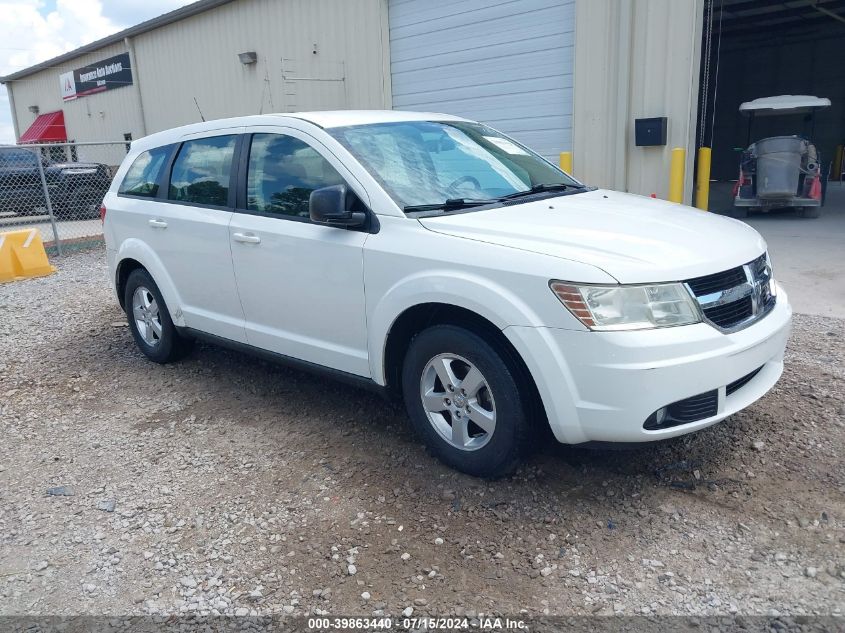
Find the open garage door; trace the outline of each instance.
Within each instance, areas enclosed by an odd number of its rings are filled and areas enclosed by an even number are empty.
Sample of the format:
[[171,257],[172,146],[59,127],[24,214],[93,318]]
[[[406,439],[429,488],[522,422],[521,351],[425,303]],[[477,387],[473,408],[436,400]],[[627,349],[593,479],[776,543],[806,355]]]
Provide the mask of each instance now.
[[389,0],[391,72],[393,106],[397,109],[443,112],[482,121],[514,137],[556,163],[560,151],[571,150],[572,86],[575,15],[575,0],[530,0],[489,2],[482,0]]
[[781,95],[809,95],[829,98],[833,106],[815,113],[814,120],[805,113],[787,116],[756,117],[751,128],[751,143],[767,137],[797,135],[808,138],[817,146],[822,173],[831,170],[833,179],[838,177],[841,149],[845,137],[845,0],[798,0],[773,2],[769,0],[706,0],[703,31],[701,99],[698,122],[698,145],[712,147],[710,210],[727,211],[733,207],[732,190],[738,178],[742,152],[749,144],[749,117],[739,113],[740,104],[760,98]]

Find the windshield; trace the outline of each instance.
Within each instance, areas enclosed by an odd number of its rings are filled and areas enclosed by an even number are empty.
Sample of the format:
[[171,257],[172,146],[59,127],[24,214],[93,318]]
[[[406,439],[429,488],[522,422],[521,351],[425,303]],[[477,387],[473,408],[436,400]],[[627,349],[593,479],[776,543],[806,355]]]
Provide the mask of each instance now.
[[400,208],[443,204],[448,200],[487,200],[491,202],[508,195],[529,191],[538,185],[583,187],[579,183],[538,155],[509,138],[484,125],[470,122],[434,121],[412,121],[361,125],[330,129],[329,133],[348,149],[379,182]]

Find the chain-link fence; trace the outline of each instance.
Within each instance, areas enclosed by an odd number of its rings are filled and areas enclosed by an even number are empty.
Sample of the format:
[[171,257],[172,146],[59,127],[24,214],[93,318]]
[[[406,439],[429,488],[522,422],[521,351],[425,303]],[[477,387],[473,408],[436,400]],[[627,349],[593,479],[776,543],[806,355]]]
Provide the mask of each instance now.
[[31,228],[38,229],[49,254],[59,254],[103,240],[99,210],[104,196],[116,171],[128,149],[127,142],[107,143],[61,143],[0,146],[0,232]]

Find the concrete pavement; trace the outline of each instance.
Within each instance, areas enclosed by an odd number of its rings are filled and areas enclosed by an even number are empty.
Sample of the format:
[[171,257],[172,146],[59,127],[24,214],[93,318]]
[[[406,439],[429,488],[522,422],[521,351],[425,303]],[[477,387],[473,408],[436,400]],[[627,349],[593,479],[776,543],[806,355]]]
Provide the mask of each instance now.
[[751,215],[745,221],[761,233],[768,244],[776,278],[785,288],[795,311],[801,313],[845,318],[845,187],[836,182],[831,182],[828,187],[826,203],[819,219],[799,218],[790,210]]

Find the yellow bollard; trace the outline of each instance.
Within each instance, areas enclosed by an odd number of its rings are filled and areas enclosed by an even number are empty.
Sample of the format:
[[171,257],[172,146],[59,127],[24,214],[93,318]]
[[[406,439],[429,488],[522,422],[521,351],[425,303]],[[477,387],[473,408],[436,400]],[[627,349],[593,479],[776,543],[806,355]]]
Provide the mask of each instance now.
[[701,147],[698,152],[697,171],[697,180],[695,202],[696,207],[704,211],[708,211],[709,203],[709,188],[711,168],[711,148],[705,147]]
[[0,233],[0,283],[32,277],[44,276],[53,273],[56,269],[50,265],[38,229],[33,229]]
[[843,159],[843,145],[837,145],[834,154],[833,166],[830,174],[829,175],[829,179],[834,180],[841,180]]
[[568,174],[572,174],[573,165],[573,161],[572,152],[566,151],[560,153],[559,161],[559,165],[561,169]]
[[685,149],[677,147],[672,149],[670,168],[670,176],[668,200],[672,202],[683,203],[683,193],[685,166]]

